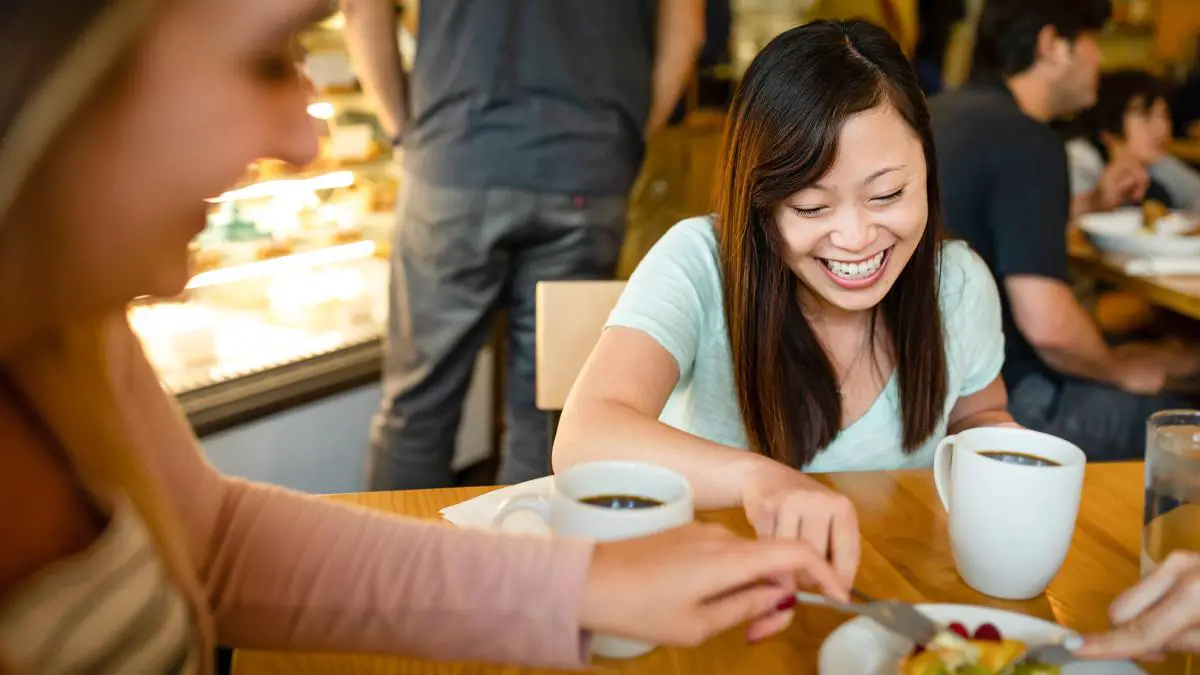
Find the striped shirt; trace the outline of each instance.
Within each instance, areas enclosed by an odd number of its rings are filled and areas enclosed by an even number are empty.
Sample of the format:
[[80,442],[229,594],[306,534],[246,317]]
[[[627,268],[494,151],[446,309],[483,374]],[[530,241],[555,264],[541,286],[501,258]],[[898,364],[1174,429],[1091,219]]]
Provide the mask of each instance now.
[[196,672],[197,664],[189,605],[165,574],[150,536],[136,510],[127,501],[118,501],[112,520],[96,542],[84,552],[48,566],[0,602],[0,652],[15,672],[51,675],[63,673],[118,674],[190,674]]

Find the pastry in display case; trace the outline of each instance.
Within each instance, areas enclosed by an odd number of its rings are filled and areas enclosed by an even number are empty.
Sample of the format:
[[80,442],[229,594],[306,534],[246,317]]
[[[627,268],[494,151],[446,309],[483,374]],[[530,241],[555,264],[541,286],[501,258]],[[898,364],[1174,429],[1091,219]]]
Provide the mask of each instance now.
[[363,97],[340,38],[338,16],[303,38],[308,51],[305,67],[317,93],[308,112],[320,134],[319,155],[308,165],[296,166],[273,160],[255,162],[236,187],[209,201],[208,226],[192,245],[193,277],[179,298],[139,300],[130,306],[129,317],[165,387],[177,396],[198,430],[219,428],[230,411],[243,420],[253,416],[246,406],[283,407],[273,394],[284,389],[294,399],[310,388],[335,389],[340,378],[377,379],[388,282],[387,254],[398,182],[389,143]]

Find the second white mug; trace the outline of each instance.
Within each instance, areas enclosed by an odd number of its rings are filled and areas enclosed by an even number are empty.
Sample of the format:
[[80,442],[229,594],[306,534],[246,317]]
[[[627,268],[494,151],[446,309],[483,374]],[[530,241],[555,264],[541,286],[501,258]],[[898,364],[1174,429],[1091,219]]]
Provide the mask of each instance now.
[[[576,465],[555,476],[553,494],[516,496],[506,501],[497,512],[494,522],[498,526],[515,511],[530,511],[540,516],[557,536],[609,541],[641,537],[690,523],[694,518],[693,495],[690,486],[684,477],[674,471],[652,464],[628,461],[603,461]],[[632,658],[653,650],[655,645],[618,636],[595,635],[591,643],[591,653],[608,658]]]
[[1086,463],[1084,451],[1068,441],[1043,433],[1012,427],[979,427],[945,438],[937,447],[934,460],[934,475],[938,494],[948,512],[950,540],[956,567],[963,580],[976,591],[1001,599],[1024,600],[1041,594],[1061,568],[1070,546],[1076,523]]

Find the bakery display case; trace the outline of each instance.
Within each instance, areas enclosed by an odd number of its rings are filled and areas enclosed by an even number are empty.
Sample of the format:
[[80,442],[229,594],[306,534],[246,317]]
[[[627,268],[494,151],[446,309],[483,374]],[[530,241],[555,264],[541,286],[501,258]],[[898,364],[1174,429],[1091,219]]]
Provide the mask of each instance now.
[[338,16],[303,37],[307,50],[305,69],[317,92],[308,112],[320,134],[320,155],[310,164],[298,167],[267,159],[253,164],[237,187],[209,201],[208,227],[192,245],[193,277],[180,298],[135,301],[129,316],[166,388],[177,396],[199,434],[209,433],[378,379],[382,328],[386,313],[387,257],[398,178],[388,141],[363,97],[340,37]]

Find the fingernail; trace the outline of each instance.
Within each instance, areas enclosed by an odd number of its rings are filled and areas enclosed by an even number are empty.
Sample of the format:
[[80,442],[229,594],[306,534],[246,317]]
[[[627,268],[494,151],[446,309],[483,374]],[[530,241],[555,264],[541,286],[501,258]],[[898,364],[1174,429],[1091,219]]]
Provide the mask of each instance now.
[[797,603],[797,598],[793,595],[789,595],[780,601],[776,606],[776,611],[781,612],[787,611],[795,607]]

